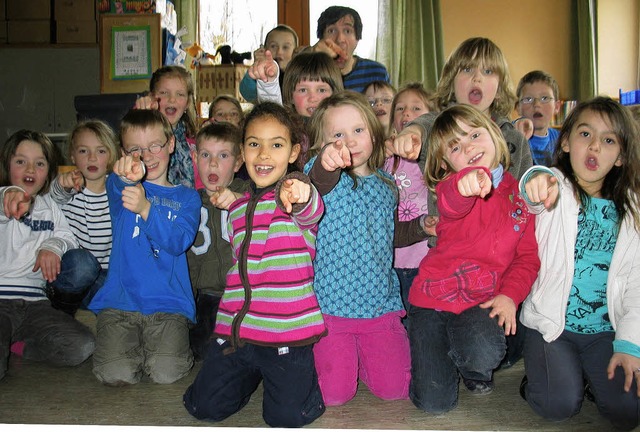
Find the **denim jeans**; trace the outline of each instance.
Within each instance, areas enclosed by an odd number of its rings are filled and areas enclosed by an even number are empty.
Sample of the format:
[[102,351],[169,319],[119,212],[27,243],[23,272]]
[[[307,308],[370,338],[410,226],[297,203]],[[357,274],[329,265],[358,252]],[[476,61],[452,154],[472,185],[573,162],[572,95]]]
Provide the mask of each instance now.
[[408,299],[411,286],[414,280],[418,273],[418,268],[394,268],[397,274],[400,282],[400,287],[402,302],[405,309],[408,313],[410,304]]
[[65,299],[76,298],[81,305],[86,308],[93,297],[102,286],[106,278],[107,271],[102,269],[96,258],[89,251],[79,248],[67,251],[63,256],[61,262],[61,271],[54,282],[49,285],[54,291],[52,302],[55,308],[56,295],[64,297]]
[[409,335],[412,363],[410,397],[415,406],[429,413],[439,414],[447,412],[457,406],[459,374],[468,379],[484,381],[491,381],[493,369],[499,364],[505,353],[505,338],[503,328],[498,325],[496,318],[489,318],[490,309],[482,309],[477,305],[458,314],[411,306],[409,316]]
[[528,381],[524,391],[528,403],[537,414],[551,421],[565,420],[579,413],[584,396],[584,378],[589,382],[599,412],[619,430],[630,430],[638,426],[640,414],[640,400],[637,395],[637,387],[634,379],[629,393],[623,390],[625,375],[621,367],[616,368],[614,378],[610,381],[607,376],[607,365],[613,353],[612,345],[615,335],[612,331],[594,334],[581,334],[565,331],[554,341],[546,342],[537,330],[527,329],[524,351],[525,369]]
[[230,346],[229,342],[218,339],[209,343],[209,350],[198,374],[183,396],[184,405],[188,412],[196,418],[215,422],[221,421],[242,409],[248,402],[261,381],[263,381],[263,417],[266,423],[273,427],[301,427],[311,423],[323,414],[325,409],[316,374],[312,346],[282,348],[261,346],[247,343],[229,352],[225,352]]

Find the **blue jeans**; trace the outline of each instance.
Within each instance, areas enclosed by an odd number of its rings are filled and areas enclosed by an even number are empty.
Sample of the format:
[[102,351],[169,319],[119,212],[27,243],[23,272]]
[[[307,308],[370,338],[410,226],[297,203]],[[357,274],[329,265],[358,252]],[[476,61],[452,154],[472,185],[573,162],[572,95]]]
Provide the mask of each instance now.
[[506,349],[504,331],[498,324],[496,318],[489,318],[490,309],[481,309],[477,305],[458,314],[411,306],[409,316],[409,334],[412,366],[410,390],[410,397],[415,406],[427,412],[437,414],[448,412],[457,406],[459,375],[468,379],[487,381],[491,380],[493,371],[503,358]]
[[414,280],[418,273],[418,268],[394,268],[397,274],[400,282],[400,286],[402,302],[405,309],[408,313],[410,304],[408,299],[411,286]]
[[196,418],[215,422],[221,421],[242,409],[249,401],[252,394],[263,380],[263,418],[268,425],[274,427],[300,427],[309,424],[324,413],[325,408],[317,377],[312,346],[288,347],[288,352],[281,348],[261,346],[247,343],[228,352],[230,345],[228,341],[220,345],[219,340],[212,340],[201,368],[193,383],[184,394],[183,401],[188,412]]
[[61,262],[61,271],[54,282],[50,284],[54,292],[51,301],[56,308],[56,295],[63,297],[65,300],[76,299],[85,309],[93,297],[102,286],[106,278],[107,271],[102,269],[96,258],[89,251],[79,248],[67,251],[63,256]]
[[548,420],[557,421],[565,420],[577,414],[580,410],[584,395],[584,378],[590,383],[598,410],[602,416],[608,419],[619,430],[630,430],[638,426],[640,414],[640,400],[637,395],[635,379],[629,392],[624,392],[623,386],[625,377],[622,368],[618,367],[612,380],[608,379],[606,370],[613,351],[612,345],[615,335],[612,331],[594,334],[581,334],[565,331],[554,342],[546,342],[538,331],[527,328],[524,350],[525,371],[527,375],[528,382],[525,388],[525,396],[531,408],[539,415]]

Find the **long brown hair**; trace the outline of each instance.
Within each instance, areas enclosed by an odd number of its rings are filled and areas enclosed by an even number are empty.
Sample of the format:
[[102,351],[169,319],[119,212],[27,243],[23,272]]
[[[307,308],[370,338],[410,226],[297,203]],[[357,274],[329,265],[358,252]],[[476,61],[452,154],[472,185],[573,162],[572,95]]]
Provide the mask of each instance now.
[[53,143],[45,134],[40,132],[23,129],[16,132],[10,136],[0,150],[0,186],[11,186],[10,169],[11,158],[16,154],[17,147],[24,141],[31,141],[39,144],[48,163],[48,171],[47,176],[42,188],[38,191],[38,195],[42,195],[48,192],[51,184],[57,174],[58,167],[59,153]]
[[588,101],[582,102],[575,107],[564,122],[557,141],[557,146],[555,150],[555,166],[563,173],[576,192],[576,198],[580,200],[585,210],[590,198],[584,189],[577,182],[570,159],[570,153],[563,151],[563,144],[569,142],[572,132],[577,125],[581,114],[587,111],[600,115],[603,119],[609,123],[620,144],[620,157],[622,162],[621,166],[614,166],[605,176],[601,191],[602,198],[612,200],[621,219],[628,214],[633,218],[636,230],[640,232],[640,160],[640,133],[638,125],[629,109],[608,97],[599,96]]

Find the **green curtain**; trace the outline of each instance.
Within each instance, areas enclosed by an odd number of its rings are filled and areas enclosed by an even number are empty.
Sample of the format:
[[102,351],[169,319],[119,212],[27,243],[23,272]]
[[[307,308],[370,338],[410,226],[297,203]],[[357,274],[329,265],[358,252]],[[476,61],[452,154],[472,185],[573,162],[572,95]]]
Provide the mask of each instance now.
[[444,63],[444,54],[440,8],[440,0],[379,0],[378,38],[376,48],[376,59],[387,66],[393,84],[397,87],[412,81],[422,82],[427,89],[435,89]]
[[183,44],[188,45],[198,40],[198,14],[197,16],[198,7],[197,0],[172,0],[174,4],[177,16],[178,26],[178,30],[184,26],[187,30],[187,34],[182,37]]
[[597,84],[597,31],[596,0],[577,0],[574,3],[576,21],[574,27],[576,31],[574,42],[578,56],[573,73],[575,86],[575,94],[578,101],[582,101],[590,99],[597,95],[598,91]]

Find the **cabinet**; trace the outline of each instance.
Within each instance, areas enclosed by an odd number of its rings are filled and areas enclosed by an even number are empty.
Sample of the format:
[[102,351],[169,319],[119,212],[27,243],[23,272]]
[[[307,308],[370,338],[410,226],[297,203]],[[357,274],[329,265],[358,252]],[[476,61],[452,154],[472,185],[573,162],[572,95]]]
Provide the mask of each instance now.
[[15,131],[26,128],[60,136],[69,132],[76,125],[76,114],[73,100],[76,95],[96,94],[100,92],[99,73],[99,51],[97,46],[64,48],[55,46],[43,47],[15,47],[5,46],[0,49],[0,146]]

